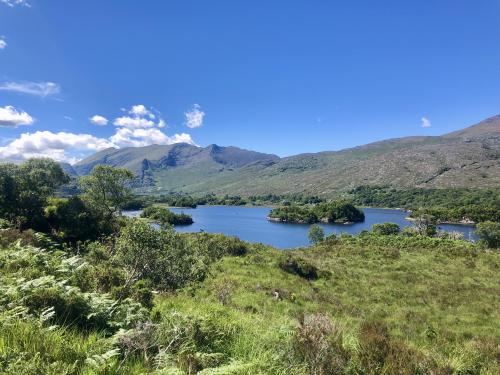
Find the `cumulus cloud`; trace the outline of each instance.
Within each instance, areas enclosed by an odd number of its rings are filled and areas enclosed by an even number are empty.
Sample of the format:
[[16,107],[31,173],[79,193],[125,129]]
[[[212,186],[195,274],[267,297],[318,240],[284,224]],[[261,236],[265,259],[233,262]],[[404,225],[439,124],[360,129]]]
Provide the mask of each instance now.
[[115,146],[109,140],[97,137],[87,134],[78,134],[63,132],[54,133],[49,131],[38,131],[34,133],[27,133],[21,134],[21,136],[4,147],[0,147],[0,158],[15,160],[24,160],[33,157],[50,157],[57,161],[74,162],[78,159],[74,156],[68,155],[67,150],[74,152],[96,151]]
[[130,110],[123,110],[128,112],[128,116],[124,116],[116,118],[113,122],[114,126],[122,127],[130,129],[138,129],[158,127],[165,127],[165,121],[159,117],[158,122],[155,122],[156,118],[160,116],[155,115],[152,110],[141,104],[132,106]]
[[0,84],[0,90],[3,91],[32,95],[41,97],[45,97],[53,95],[60,93],[60,86],[53,82],[5,82]]
[[7,47],[7,43],[4,37],[0,37],[0,50],[2,50],[6,48]]
[[9,127],[14,128],[18,126],[25,125],[29,125],[33,124],[34,120],[26,111],[18,110],[12,106],[6,106],[4,107],[0,107],[0,127]]
[[422,117],[421,120],[421,125],[423,128],[427,128],[431,127],[431,123],[429,119],[425,117]]
[[12,7],[19,5],[30,7],[31,6],[27,0],[0,0],[0,2],[9,6]]
[[137,117],[148,117],[151,119],[155,119],[155,115],[153,114],[151,110],[147,109],[144,105],[134,105],[128,113]]
[[203,125],[204,115],[205,117],[205,112],[202,111],[200,105],[196,104],[194,104],[190,110],[186,112],[185,113],[185,122],[187,127],[192,128],[197,128]]
[[108,119],[102,116],[98,115],[94,115],[89,119],[92,124],[100,126],[104,126],[108,124]]
[[190,135],[185,133],[168,136],[157,128],[149,129],[135,129],[121,128],[109,139],[118,147],[140,147],[155,144],[165,144],[184,143],[195,144]]
[[151,120],[143,118],[136,117],[132,117],[124,116],[125,117],[120,117],[115,119],[113,122],[114,125],[119,127],[123,127],[131,129],[146,128],[150,128],[155,126],[155,123]]
[[[159,129],[166,127],[166,123],[161,117],[160,113],[138,104],[125,112],[129,115],[116,118],[113,123],[117,127],[115,133],[108,138],[99,138],[89,134],[78,134],[63,132],[55,133],[48,131],[40,131],[33,133],[25,133],[0,149],[0,159],[23,160],[32,157],[47,156],[59,161],[64,161],[73,163],[86,156],[91,152],[110,147],[122,148],[127,147],[140,147],[155,144],[164,145],[178,143],[185,143],[196,145],[190,135],[186,133],[167,135]],[[104,116],[96,115],[90,118],[91,122],[97,125],[105,125],[108,121]]]

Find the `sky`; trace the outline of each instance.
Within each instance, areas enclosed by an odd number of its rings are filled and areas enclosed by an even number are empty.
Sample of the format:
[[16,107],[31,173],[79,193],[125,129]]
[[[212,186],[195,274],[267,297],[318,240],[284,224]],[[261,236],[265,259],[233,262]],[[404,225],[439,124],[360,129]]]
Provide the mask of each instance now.
[[0,159],[20,160],[43,155],[72,163],[103,148],[186,142],[201,146],[212,144],[238,147],[286,156],[300,153],[342,149],[383,139],[413,135],[439,135],[471,125],[500,112],[500,0],[343,1],[323,0],[176,0],[0,0]]

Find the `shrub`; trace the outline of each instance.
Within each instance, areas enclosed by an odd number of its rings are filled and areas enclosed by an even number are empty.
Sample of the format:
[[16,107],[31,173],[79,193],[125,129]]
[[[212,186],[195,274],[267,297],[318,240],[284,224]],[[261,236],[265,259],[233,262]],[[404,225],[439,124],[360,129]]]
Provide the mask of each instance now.
[[126,287],[140,279],[148,279],[159,289],[170,290],[179,288],[191,282],[203,280],[207,274],[210,260],[205,248],[201,248],[190,243],[181,235],[170,228],[157,230],[150,225],[138,219],[129,221],[122,230],[116,241],[116,249],[118,257],[128,269],[129,275]]
[[308,280],[316,280],[319,276],[319,272],[317,268],[313,265],[309,263],[304,259],[297,257],[292,257],[290,254],[287,258],[280,263],[280,268],[285,272],[297,275]]
[[307,314],[299,317],[299,324],[296,331],[294,341],[294,346],[296,354],[301,360],[305,362],[310,374],[321,375],[342,373],[345,368],[349,358],[348,352],[342,347],[342,332],[339,327],[330,320],[329,317],[323,314]]
[[387,223],[375,224],[372,227],[372,232],[379,235],[395,235],[399,233],[400,229],[399,225],[389,222],[385,222]]
[[486,247],[491,248],[500,248],[500,223],[496,222],[486,221],[477,225],[476,233],[480,239],[480,243]]

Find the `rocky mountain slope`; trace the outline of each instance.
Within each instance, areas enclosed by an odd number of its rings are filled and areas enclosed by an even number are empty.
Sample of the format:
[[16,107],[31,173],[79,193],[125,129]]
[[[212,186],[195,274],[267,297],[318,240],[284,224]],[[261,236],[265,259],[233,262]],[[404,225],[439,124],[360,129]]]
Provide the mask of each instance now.
[[390,185],[396,187],[500,187],[500,116],[495,116],[473,126],[441,136],[391,139],[340,151],[302,154],[285,158],[244,150],[234,147],[222,147],[214,145],[203,148],[182,144],[163,146],[156,145],[138,148],[106,149],[72,166],[78,175],[87,174],[97,163],[130,168],[137,176],[137,188],[142,192],[159,193],[172,191],[194,193],[240,194],[295,193],[301,192],[325,196],[361,185]]

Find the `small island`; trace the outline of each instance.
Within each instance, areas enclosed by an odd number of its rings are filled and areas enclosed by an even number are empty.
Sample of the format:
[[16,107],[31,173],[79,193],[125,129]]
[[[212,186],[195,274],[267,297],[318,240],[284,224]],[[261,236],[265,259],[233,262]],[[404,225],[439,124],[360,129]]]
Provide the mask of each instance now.
[[362,222],[366,219],[363,211],[357,208],[351,203],[344,201],[330,201],[311,206],[303,206],[293,205],[283,206],[273,209],[270,213],[267,219],[271,221],[290,223],[312,224],[320,222],[327,223],[342,223],[344,224],[358,222]]
[[191,216],[183,213],[179,214],[175,214],[168,209],[164,207],[160,206],[148,206],[141,212],[140,217],[142,218],[146,218],[159,223],[159,224],[180,225],[188,225],[193,224],[193,220]]

